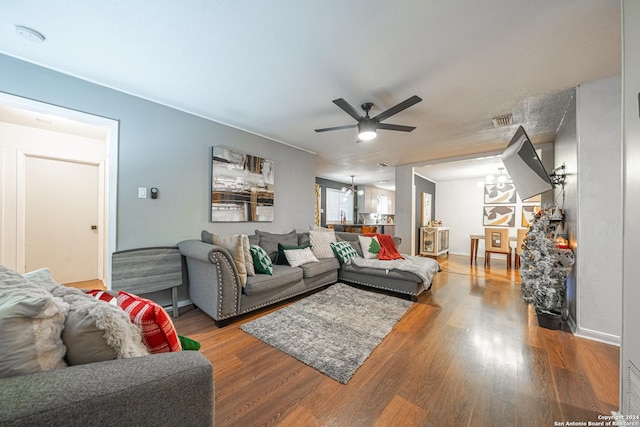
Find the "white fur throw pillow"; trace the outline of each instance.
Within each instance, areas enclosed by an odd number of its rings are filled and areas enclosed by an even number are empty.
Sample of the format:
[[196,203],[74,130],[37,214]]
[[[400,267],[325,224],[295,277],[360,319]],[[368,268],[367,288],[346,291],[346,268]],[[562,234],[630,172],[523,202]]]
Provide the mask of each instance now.
[[64,359],[65,347],[61,338],[61,334],[69,306],[59,298],[55,297],[39,286],[28,281],[18,273],[0,265],[0,377],[8,377],[54,369],[66,366]]
[[336,242],[335,232],[333,230],[327,231],[320,231],[311,230],[309,233],[312,253],[318,258],[334,258],[335,255],[329,243]]
[[315,257],[310,248],[306,247],[308,248],[298,249],[284,250],[285,256],[291,267],[297,267],[303,264],[314,262],[319,262],[319,260]]
[[43,269],[24,275],[50,292],[53,296],[61,298],[69,305],[69,312],[64,324],[62,339],[67,348],[66,360],[71,365],[76,365],[120,358],[136,357],[150,354],[143,342],[140,328],[132,323],[128,314],[118,307],[104,301],[98,300],[78,289],[63,286],[55,282],[48,269]]

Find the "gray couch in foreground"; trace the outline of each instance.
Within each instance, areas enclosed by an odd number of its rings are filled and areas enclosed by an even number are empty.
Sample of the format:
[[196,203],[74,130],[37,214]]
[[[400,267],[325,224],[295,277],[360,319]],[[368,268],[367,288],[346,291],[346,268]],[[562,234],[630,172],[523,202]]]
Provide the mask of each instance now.
[[21,375],[0,379],[0,425],[5,426],[171,426],[214,426],[214,402],[213,373],[211,363],[197,351],[184,351],[79,365],[25,375]]
[[[411,273],[343,265],[335,258],[320,259],[318,263],[310,263],[297,267],[274,265],[273,275],[260,274],[249,276],[245,288],[241,286],[233,259],[227,250],[219,246],[193,239],[180,242],[178,246],[186,261],[190,301],[215,320],[218,326],[223,326],[232,318],[339,281],[348,282],[395,292],[405,295],[415,301],[424,288],[422,281],[417,275]],[[335,232],[337,239],[353,242],[352,246],[362,255],[358,242],[358,235],[354,233]],[[297,243],[301,244],[309,241],[309,233],[297,233]],[[250,236],[254,244],[260,244],[260,240],[255,236]],[[291,239],[291,233],[282,235],[284,239]],[[275,235],[263,232],[273,239]],[[394,238],[397,246],[400,238]]]

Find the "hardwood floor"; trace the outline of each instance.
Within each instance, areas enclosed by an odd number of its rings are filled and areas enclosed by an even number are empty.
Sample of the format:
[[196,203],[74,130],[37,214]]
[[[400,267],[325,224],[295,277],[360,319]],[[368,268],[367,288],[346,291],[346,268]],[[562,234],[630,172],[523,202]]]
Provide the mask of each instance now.
[[618,410],[619,392],[619,347],[578,338],[566,331],[552,331],[538,327],[532,309],[522,301],[518,273],[512,270],[507,274],[504,261],[492,260],[491,268],[469,266],[467,257],[453,255],[438,259],[444,270],[436,275],[431,291],[425,292],[354,375],[348,384],[343,385],[241,331],[239,325],[290,303],[281,304],[243,317],[220,329],[216,328],[212,319],[198,310],[184,311],[174,322],[179,334],[201,341],[201,350],[213,363],[215,375],[216,426],[545,426],[554,426],[554,421],[598,421],[598,415]]

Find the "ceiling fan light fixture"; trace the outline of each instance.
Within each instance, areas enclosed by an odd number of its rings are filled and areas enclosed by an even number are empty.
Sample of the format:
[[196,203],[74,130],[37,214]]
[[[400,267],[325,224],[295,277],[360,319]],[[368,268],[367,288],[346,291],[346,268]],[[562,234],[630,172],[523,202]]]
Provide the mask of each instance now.
[[374,139],[376,136],[376,123],[372,121],[363,121],[358,124],[359,133],[358,138],[363,141],[368,141]]

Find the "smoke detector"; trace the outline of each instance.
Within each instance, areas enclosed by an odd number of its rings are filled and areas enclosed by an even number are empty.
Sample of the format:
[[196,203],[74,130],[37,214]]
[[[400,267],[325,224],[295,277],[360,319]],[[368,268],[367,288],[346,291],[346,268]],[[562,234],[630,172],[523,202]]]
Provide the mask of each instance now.
[[512,114],[507,114],[509,115],[505,115],[493,118],[493,122],[494,128],[497,128],[512,125],[513,123],[513,119]]
[[15,25],[15,30],[18,35],[27,40],[34,43],[40,44],[44,42],[45,36],[39,32],[31,28],[25,26],[19,25]]

